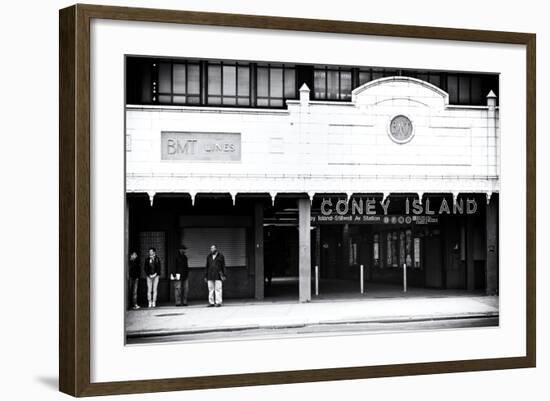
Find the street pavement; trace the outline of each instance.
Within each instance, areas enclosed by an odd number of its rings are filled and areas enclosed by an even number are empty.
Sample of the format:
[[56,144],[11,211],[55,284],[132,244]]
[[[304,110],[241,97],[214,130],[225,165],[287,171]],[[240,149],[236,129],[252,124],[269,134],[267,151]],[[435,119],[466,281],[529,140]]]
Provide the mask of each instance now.
[[332,335],[352,335],[370,333],[391,333],[409,331],[419,331],[498,326],[499,321],[498,317],[484,317],[456,318],[452,319],[394,322],[343,323],[339,324],[302,326],[296,327],[263,328],[232,331],[214,331],[198,333],[168,334],[154,336],[134,337],[129,339],[128,344],[168,343],[173,342],[200,342],[216,340],[259,340],[299,337],[314,337]]
[[[140,338],[157,338],[161,336],[181,336],[192,335],[193,339],[205,335],[216,333],[221,338],[237,332],[260,332],[267,329],[270,333],[315,327],[315,332],[319,332],[323,328],[331,332],[353,325],[366,325],[383,324],[386,330],[392,322],[396,328],[405,323],[454,320],[458,322],[464,320],[464,326],[470,325],[466,320],[479,319],[487,319],[487,325],[498,324],[499,296],[469,295],[465,293],[443,296],[438,293],[415,292],[385,297],[383,293],[376,296],[357,296],[350,298],[319,298],[307,303],[299,303],[295,301],[262,302],[246,301],[229,301],[219,308],[207,308],[205,303],[197,304],[186,307],[165,306],[156,308],[146,308],[126,311],[126,328],[128,343]],[[456,326],[461,323],[452,323]]]

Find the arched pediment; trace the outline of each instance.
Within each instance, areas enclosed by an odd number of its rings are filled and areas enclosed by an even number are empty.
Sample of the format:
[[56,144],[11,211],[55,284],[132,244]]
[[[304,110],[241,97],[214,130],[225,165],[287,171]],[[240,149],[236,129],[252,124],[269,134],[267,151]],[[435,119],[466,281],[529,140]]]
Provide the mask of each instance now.
[[442,108],[448,105],[449,99],[448,93],[428,82],[415,78],[403,76],[392,76],[371,81],[364,84],[352,91],[352,101],[358,105],[367,106],[372,106],[394,100],[405,100],[429,107],[438,106]]

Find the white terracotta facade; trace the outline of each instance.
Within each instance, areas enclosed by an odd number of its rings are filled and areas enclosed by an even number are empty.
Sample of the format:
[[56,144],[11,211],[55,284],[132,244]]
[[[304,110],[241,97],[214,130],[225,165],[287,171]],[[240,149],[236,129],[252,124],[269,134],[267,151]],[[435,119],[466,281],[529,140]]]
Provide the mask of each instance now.
[[[350,102],[310,101],[308,87],[302,86],[299,100],[287,101],[287,110],[167,106],[127,106],[127,192],[148,193],[152,202],[156,193],[189,193],[193,197],[198,193],[268,193],[273,196],[278,193],[307,193],[311,197],[316,193],[395,193],[453,193],[484,193],[488,195],[499,190],[499,113],[495,97],[491,92],[487,98],[487,106],[449,106],[448,94],[425,81],[401,76],[378,79],[355,89]],[[241,133],[241,160],[228,162],[172,161],[161,160],[161,132],[176,132]],[[388,129],[391,118],[404,114],[413,124],[413,136],[406,144],[397,143],[390,137]]]

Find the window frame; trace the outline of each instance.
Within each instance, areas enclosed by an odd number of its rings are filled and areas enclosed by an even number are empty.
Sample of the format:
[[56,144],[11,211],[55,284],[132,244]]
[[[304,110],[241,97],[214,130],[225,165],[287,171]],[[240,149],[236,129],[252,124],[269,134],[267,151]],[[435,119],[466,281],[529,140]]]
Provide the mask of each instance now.
[[[132,61],[132,71],[127,71],[127,76],[140,87],[127,95],[135,102],[141,104],[187,106],[253,108],[285,109],[287,99],[297,100],[299,96],[299,87],[305,82],[312,86],[311,100],[339,102],[351,102],[351,91],[375,79],[391,76],[408,76],[424,80],[448,93],[450,104],[460,106],[486,106],[486,97],[491,89],[496,93],[498,105],[499,87],[499,76],[495,73],[456,72],[451,71],[400,69],[371,66],[347,66],[274,62],[261,62],[242,60],[230,60],[182,58],[173,59],[169,58],[135,57]],[[220,95],[208,94],[208,78],[210,65],[220,69]],[[229,66],[235,66],[235,95],[226,95],[223,88],[225,76],[223,69]],[[267,96],[258,96],[258,72],[261,68],[267,70]],[[163,63],[169,66],[170,91],[161,91],[160,72]],[[185,66],[185,89],[176,88],[174,74],[176,65]],[[281,69],[281,96],[274,96],[271,78],[274,69]],[[336,72],[338,89],[336,97],[330,98],[328,89],[329,73]],[[193,81],[198,87],[198,93],[189,93],[190,83],[189,74],[193,66],[198,74],[197,82]],[[343,75],[349,74],[350,93],[343,93]],[[240,79],[248,77],[248,87],[246,93],[239,92]],[[314,76],[321,71],[325,76],[320,80]],[[449,91],[450,81],[454,82],[453,89]],[[321,89],[318,86],[320,81],[324,81]],[[219,102],[211,100],[216,97],[220,98]],[[140,79],[147,75],[150,79]],[[288,96],[290,88],[293,96]],[[289,79],[293,81],[293,85],[288,83]],[[248,71],[244,76],[242,70]]]
[[[286,101],[290,99],[297,99],[298,87],[296,76],[296,65],[294,64],[267,62],[269,63],[255,63],[255,84],[254,107],[259,108],[283,109],[286,105]],[[271,74],[273,69],[281,69],[281,74],[282,78],[281,83],[282,96],[280,97],[271,95],[272,87],[271,82]],[[258,93],[259,82],[258,77],[258,71],[261,69],[267,69],[267,96],[260,96]],[[290,70],[294,72],[294,97],[286,97],[286,71]],[[272,101],[281,101],[281,105],[272,105]],[[267,105],[259,105],[259,101],[262,101],[267,100]]]
[[[354,89],[354,68],[350,66],[318,65],[314,65],[313,72],[313,100],[326,101],[342,101],[347,102],[351,101],[351,93]],[[337,98],[329,98],[328,93],[328,76],[329,72],[337,72],[338,79],[338,83]],[[317,89],[316,84],[315,72],[320,71],[324,72],[324,97],[317,96],[317,92],[322,92]],[[350,80],[351,88],[349,94],[343,97],[342,88],[342,72],[349,73],[350,75]]]
[[[190,59],[174,60],[170,59],[161,59],[152,61],[153,75],[153,89],[153,103],[161,105],[180,105],[201,106],[202,92],[203,88],[202,83],[202,75],[203,73],[200,60]],[[175,91],[174,66],[175,64],[185,66],[185,93]],[[170,92],[160,92],[160,66],[162,63],[169,64],[170,72]],[[198,93],[189,94],[189,65],[197,66],[199,75],[198,79],[199,91]],[[185,96],[186,100],[185,102],[175,102],[173,98]],[[163,96],[167,96],[171,99],[168,103],[159,99]],[[189,97],[197,98],[197,102],[188,102]]]
[[[204,99],[204,106],[220,107],[230,107],[249,108],[253,107],[252,84],[253,77],[252,70],[252,64],[254,63],[244,61],[206,60],[204,69],[206,76],[204,86],[204,90],[205,94]],[[235,67],[235,83],[234,87],[235,91],[235,95],[224,95],[224,67]],[[219,66],[220,72],[220,94],[209,94],[209,67]],[[239,72],[240,68],[248,70],[248,91],[247,95],[239,95]],[[220,103],[212,103],[210,98],[220,98]],[[236,103],[225,103],[224,99],[234,99]],[[247,104],[244,105],[239,103],[239,99],[247,99]]]

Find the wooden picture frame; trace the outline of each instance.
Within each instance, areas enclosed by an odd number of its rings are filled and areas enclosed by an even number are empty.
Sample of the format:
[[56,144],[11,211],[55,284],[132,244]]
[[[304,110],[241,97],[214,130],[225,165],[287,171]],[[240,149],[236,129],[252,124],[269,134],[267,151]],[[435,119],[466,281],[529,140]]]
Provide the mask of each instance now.
[[[86,5],[80,4],[60,10],[59,19],[60,36],[59,105],[60,139],[59,192],[60,254],[59,281],[59,387],[62,392],[75,396],[87,396],[274,384],[383,377],[533,367],[536,363],[536,282],[535,263],[536,241],[536,142],[535,138],[536,104],[536,38],[535,34],[353,22],[197,12]],[[90,178],[90,21],[94,18],[116,20],[191,24],[211,26],[235,27],[399,37],[517,44],[526,46],[527,93],[526,146],[527,151],[526,236],[526,356],[520,357],[415,363],[408,364],[287,371],[200,377],[91,383],[90,376]]]

